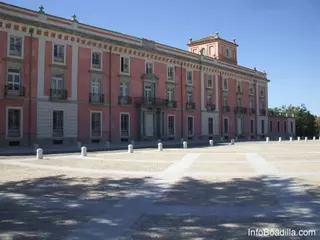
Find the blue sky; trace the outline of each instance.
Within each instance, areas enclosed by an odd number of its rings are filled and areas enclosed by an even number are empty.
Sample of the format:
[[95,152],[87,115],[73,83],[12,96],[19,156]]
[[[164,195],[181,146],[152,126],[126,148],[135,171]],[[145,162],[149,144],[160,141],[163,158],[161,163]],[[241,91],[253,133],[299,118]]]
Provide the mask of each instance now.
[[198,39],[218,31],[221,37],[230,40],[236,37],[238,45],[238,64],[252,68],[255,67],[259,70],[266,70],[271,81],[269,85],[269,107],[292,104],[299,105],[303,103],[315,114],[320,115],[320,26],[320,0],[219,0],[200,0],[196,1],[186,0],[163,0],[159,1],[145,0],[93,0],[89,1],[61,0],[48,1],[32,0],[11,0],[5,2],[36,10],[42,3],[47,13],[67,18],[75,14],[80,22],[140,37],[148,38],[161,43],[184,49],[189,38]]

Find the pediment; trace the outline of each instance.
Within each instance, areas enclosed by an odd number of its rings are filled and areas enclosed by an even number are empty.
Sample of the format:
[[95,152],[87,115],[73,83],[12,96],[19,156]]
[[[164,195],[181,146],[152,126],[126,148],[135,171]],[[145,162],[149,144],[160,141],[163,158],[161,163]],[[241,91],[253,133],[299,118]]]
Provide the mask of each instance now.
[[144,73],[146,74],[142,74],[141,78],[144,80],[151,80],[155,81],[159,79],[157,76],[152,73]]

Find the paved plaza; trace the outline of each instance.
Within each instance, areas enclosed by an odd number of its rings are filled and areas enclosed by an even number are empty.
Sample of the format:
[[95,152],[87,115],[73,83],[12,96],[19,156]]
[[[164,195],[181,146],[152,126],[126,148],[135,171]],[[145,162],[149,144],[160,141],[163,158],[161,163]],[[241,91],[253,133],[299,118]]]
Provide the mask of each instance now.
[[165,145],[162,152],[152,149],[135,150],[131,155],[125,151],[101,152],[89,152],[86,158],[76,154],[66,154],[44,155],[44,159],[35,160],[35,156],[0,157],[0,239],[63,239],[67,240],[142,239],[222,239],[243,240],[256,238],[248,236],[248,229],[264,229],[316,230],[317,236],[300,236],[270,237],[266,239],[320,239],[320,140],[304,142],[247,142],[221,146],[183,149],[167,149]]

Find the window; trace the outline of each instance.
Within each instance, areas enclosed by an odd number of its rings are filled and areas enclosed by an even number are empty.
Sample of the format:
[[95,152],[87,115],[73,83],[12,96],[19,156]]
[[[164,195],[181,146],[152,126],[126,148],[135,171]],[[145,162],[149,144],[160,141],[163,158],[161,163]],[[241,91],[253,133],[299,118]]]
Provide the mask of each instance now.
[[20,74],[20,69],[16,68],[8,68],[7,85],[7,89],[10,91],[19,91],[21,86],[20,78],[21,72]]
[[229,57],[230,53],[230,52],[229,48],[226,48],[226,56]]
[[212,76],[213,75],[208,74],[207,77],[207,86],[208,88],[212,88],[213,87]]
[[123,96],[124,97],[129,95],[129,90],[128,83],[124,82],[120,82],[119,95],[119,96]]
[[254,134],[254,121],[252,118],[250,121],[250,133],[253,134]]
[[102,115],[101,112],[91,112],[91,137],[101,137],[102,133],[102,118],[101,120]]
[[94,94],[100,94],[101,92],[101,82],[99,78],[94,77],[94,78],[91,79],[91,93]]
[[242,99],[241,98],[237,98],[237,105],[239,108],[242,104]]
[[265,110],[265,105],[264,101],[261,101],[261,109]]
[[22,37],[10,36],[9,45],[9,56],[20,57],[22,57]]
[[249,88],[249,92],[252,96],[254,93],[254,89],[252,85],[253,84],[250,84]]
[[188,116],[187,122],[188,126],[187,125],[188,129],[188,135],[190,136],[194,134],[193,129],[193,123],[194,125],[193,121],[193,117],[192,116]]
[[13,108],[8,108],[7,111],[7,137],[21,137],[22,133],[22,128],[21,130],[22,124],[22,111],[21,109]]
[[242,89],[241,82],[238,81],[237,84],[237,92],[240,93],[242,92]]
[[174,89],[170,88],[167,88],[167,98],[169,101],[173,101],[174,99]]
[[208,119],[208,133],[209,135],[213,135],[213,119],[214,118],[210,117]]
[[129,74],[129,57],[121,57],[121,73]]
[[290,125],[291,133],[293,133],[293,122],[291,120]]
[[228,118],[224,118],[223,127],[224,128],[224,132],[225,134],[228,133]]
[[187,103],[192,103],[193,101],[192,91],[188,91],[187,94]]
[[280,123],[281,122],[277,121],[277,131],[280,132]]
[[251,97],[250,100],[249,106],[252,110],[254,108],[253,105],[253,99]]
[[152,100],[154,97],[154,92],[152,86],[148,85],[147,84],[144,88],[144,97],[148,99],[148,100]]
[[146,65],[146,73],[153,73],[153,64],[149,62],[147,62]]
[[101,69],[102,67],[102,56],[100,52],[92,52],[92,57],[91,62],[93,70],[94,69]]
[[65,47],[64,45],[54,44],[53,57],[53,62],[56,63],[64,63],[65,61]]
[[265,129],[264,120],[261,120],[261,133],[264,134],[265,133]]
[[64,75],[62,74],[52,74],[52,84],[51,88],[53,89],[60,90],[64,89]]
[[187,84],[192,85],[193,83],[192,75],[192,71],[190,70],[188,70],[187,73]]
[[287,132],[287,122],[285,120],[284,125],[284,132]]
[[228,81],[229,80],[225,79],[223,81],[223,88],[224,90],[228,90]]
[[175,134],[175,116],[173,115],[168,115],[168,136],[174,136]]
[[273,124],[272,123],[274,122],[270,121],[269,125],[270,123],[269,129],[270,127],[269,131],[272,132],[273,130]]
[[129,137],[130,135],[130,117],[129,113],[121,113],[120,116],[120,136],[123,137]]
[[213,96],[211,92],[209,95],[208,93],[207,100],[208,105],[209,104],[213,104]]
[[64,122],[63,120],[64,116],[64,112],[59,110],[60,111],[54,110],[53,113],[53,137],[63,137]]
[[173,80],[174,78],[174,67],[170,66],[168,68],[168,78],[169,80]]
[[225,95],[223,98],[223,106],[228,106],[228,99]]
[[261,87],[260,90],[260,96],[263,97],[264,95],[264,87]]

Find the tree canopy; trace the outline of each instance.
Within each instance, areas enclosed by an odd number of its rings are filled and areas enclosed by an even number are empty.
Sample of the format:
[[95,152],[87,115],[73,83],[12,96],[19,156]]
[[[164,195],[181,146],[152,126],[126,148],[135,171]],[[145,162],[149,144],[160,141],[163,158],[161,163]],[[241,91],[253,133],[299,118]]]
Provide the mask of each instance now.
[[269,112],[280,112],[284,114],[294,114],[294,116],[296,120],[296,135],[299,136],[310,136],[308,137],[319,135],[320,127],[320,118],[314,115],[308,110],[304,104],[299,105],[301,106],[295,106],[291,105],[287,106],[284,105],[280,107],[270,108],[269,107]]

